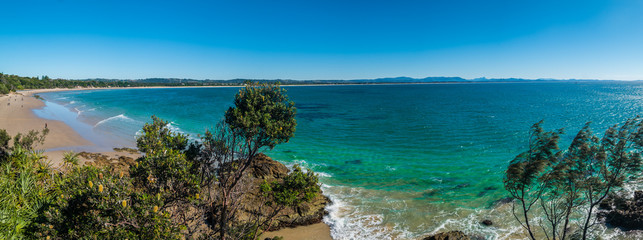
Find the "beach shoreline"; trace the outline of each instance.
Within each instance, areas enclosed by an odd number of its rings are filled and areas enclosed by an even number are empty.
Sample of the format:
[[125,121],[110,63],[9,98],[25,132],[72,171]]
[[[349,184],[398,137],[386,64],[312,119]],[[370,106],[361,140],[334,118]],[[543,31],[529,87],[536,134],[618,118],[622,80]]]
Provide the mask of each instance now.
[[[0,96],[0,129],[5,129],[12,136],[18,133],[26,133],[31,130],[42,131],[46,126],[49,131],[44,143],[35,148],[44,150],[43,154],[53,167],[58,167],[61,163],[65,152],[78,148],[85,148],[95,146],[95,144],[89,140],[84,138],[70,126],[62,121],[40,118],[34,112],[34,110],[43,108],[45,104],[44,100],[37,99],[34,95],[39,93],[65,91],[94,90],[123,89],[160,88],[171,88],[169,87],[130,87],[128,88],[103,88],[45,89],[25,90]],[[293,228],[288,228],[262,234],[262,239],[268,237],[281,236],[287,240],[312,239],[331,240],[330,229],[328,225],[322,222],[315,224]],[[135,158],[141,155],[122,152],[110,151],[98,151],[98,153],[112,157],[124,156]],[[240,87],[238,86],[203,86],[206,87]],[[85,159],[81,159],[82,164],[88,161]]]

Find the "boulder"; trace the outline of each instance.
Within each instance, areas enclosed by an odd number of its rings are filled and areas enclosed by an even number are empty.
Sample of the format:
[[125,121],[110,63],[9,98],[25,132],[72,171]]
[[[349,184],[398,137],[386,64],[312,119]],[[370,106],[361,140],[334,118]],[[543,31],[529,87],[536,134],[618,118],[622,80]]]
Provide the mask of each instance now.
[[488,226],[492,226],[493,224],[493,222],[491,220],[487,219],[485,220],[484,220],[480,223],[483,225]]
[[598,215],[605,223],[612,227],[616,227],[625,230],[643,230],[643,191],[636,191],[632,200],[617,196],[611,196],[600,203],[599,208],[601,210]]
[[467,235],[460,231],[450,231],[448,232],[444,232],[434,235],[423,238],[423,240],[470,240],[470,239]]

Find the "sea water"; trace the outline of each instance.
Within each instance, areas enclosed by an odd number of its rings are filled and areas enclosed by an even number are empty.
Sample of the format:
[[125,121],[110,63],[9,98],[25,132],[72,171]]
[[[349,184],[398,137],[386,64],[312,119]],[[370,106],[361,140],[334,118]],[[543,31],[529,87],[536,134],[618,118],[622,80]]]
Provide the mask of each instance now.
[[[266,152],[269,156],[289,166],[299,164],[318,173],[325,193],[334,201],[328,208],[330,214],[323,220],[330,225],[332,236],[337,239],[415,239],[427,234],[450,230],[461,230],[475,237],[489,239],[526,238],[510,213],[511,208],[495,202],[508,196],[502,185],[503,174],[510,160],[527,148],[529,127],[544,119],[544,128],[550,130],[565,128],[566,135],[561,139],[563,149],[573,138],[575,133],[588,121],[599,134],[608,127],[643,113],[643,82],[612,82],[593,82],[458,83],[448,84],[308,86],[284,87],[297,108],[297,130],[291,141]],[[47,102],[47,107],[36,111],[40,117],[51,118],[62,107],[69,110],[66,122],[89,138],[99,139],[104,135],[108,140],[97,145],[134,146],[136,137],[145,122],[151,122],[150,115],[155,115],[169,122],[173,130],[189,134],[194,139],[221,120],[225,111],[231,106],[238,88],[174,88],[97,90],[42,93]],[[598,228],[599,235],[637,238],[612,229]],[[495,224],[489,228],[479,223],[486,218]]]

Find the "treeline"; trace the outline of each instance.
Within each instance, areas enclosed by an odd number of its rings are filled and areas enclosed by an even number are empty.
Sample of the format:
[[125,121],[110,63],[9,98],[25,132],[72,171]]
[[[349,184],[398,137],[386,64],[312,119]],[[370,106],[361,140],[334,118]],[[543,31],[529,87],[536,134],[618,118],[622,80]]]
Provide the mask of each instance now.
[[97,88],[120,87],[134,87],[173,86],[242,86],[248,84],[278,84],[295,85],[318,84],[353,84],[361,82],[357,82],[338,80],[284,80],[278,79],[274,80],[252,79],[213,80],[177,79],[179,78],[153,78],[130,80],[108,79],[89,79],[83,80],[53,79],[47,76],[37,77],[24,77],[16,75],[6,74],[0,73],[0,94],[8,94],[9,92],[28,89],[66,88]]
[[[42,143],[47,132],[31,132],[25,135],[9,136],[6,131],[0,129],[0,239],[218,239],[222,240],[241,239],[258,239],[262,233],[271,229],[286,209],[299,210],[303,204],[319,196],[321,190],[316,175],[311,171],[304,171],[297,166],[290,172],[278,179],[265,178],[259,183],[248,180],[262,155],[261,151],[287,141],[293,136],[296,127],[294,103],[288,100],[284,90],[274,86],[248,86],[237,93],[234,103],[225,113],[225,119],[198,141],[188,142],[186,135],[172,132],[164,121],[152,116],[153,122],[143,127],[143,134],[137,138],[137,147],[144,155],[124,167],[80,165],[76,154],[67,153],[60,168],[52,168],[33,146]],[[252,197],[258,202],[243,202]],[[250,189],[258,189],[253,195]]]
[[161,79],[139,80],[122,80],[100,79],[78,80],[56,79],[52,79],[47,76],[37,77],[25,77],[0,73],[0,94],[5,94],[14,91],[29,89],[65,88],[96,88],[119,87],[134,87],[157,86],[199,86],[222,85],[242,85],[237,82],[225,83],[219,83],[200,81],[195,80],[185,81],[179,79],[162,81]]

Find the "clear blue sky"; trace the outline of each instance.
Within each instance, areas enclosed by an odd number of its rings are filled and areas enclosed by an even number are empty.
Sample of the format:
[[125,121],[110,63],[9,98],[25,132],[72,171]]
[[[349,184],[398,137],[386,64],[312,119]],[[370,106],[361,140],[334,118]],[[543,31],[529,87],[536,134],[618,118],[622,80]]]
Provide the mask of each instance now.
[[29,76],[45,76],[76,79],[97,77],[132,79],[154,77],[170,77],[204,79],[258,78],[275,79],[349,79],[405,76],[414,77],[432,76],[550,78],[643,79],[643,1],[636,0],[530,1],[515,0],[495,1],[424,0],[420,1],[278,0],[254,1],[168,1],[60,0],[44,1],[22,0],[0,0],[0,72]]

